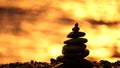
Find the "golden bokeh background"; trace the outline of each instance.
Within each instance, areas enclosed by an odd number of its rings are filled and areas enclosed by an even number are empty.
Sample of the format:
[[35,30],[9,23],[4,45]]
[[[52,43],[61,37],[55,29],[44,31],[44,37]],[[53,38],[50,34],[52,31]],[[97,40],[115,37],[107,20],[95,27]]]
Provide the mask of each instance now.
[[75,23],[78,22],[79,24],[80,30],[86,33],[85,39],[86,38],[89,40],[86,44],[88,49],[90,50],[90,54],[87,58],[87,59],[100,61],[98,60],[108,60],[112,62],[116,61],[120,59],[120,18],[120,0],[0,0],[0,59],[0,63],[20,62],[24,62],[28,61],[33,60],[44,62],[49,62],[50,58],[55,58],[60,55],[61,55],[62,46],[64,46],[63,41],[67,40],[66,35],[73,30],[71,30]]

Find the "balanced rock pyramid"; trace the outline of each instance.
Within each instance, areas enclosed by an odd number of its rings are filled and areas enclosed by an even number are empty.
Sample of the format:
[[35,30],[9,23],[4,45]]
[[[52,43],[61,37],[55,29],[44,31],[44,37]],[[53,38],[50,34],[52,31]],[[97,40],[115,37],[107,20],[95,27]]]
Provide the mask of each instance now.
[[84,38],[80,38],[86,35],[85,34],[84,32],[79,32],[80,28],[79,30],[78,23],[76,23],[74,28],[72,28],[72,32],[70,32],[67,36],[68,38],[72,38],[71,39],[64,41],[64,45],[65,44],[63,47],[62,52],[63,55],[62,56],[58,56],[57,59],[57,61],[64,63],[56,68],[93,68],[93,65],[89,60],[85,59],[84,58],[89,55],[89,51],[90,50],[86,49],[86,44],[85,44],[87,41],[88,40]]

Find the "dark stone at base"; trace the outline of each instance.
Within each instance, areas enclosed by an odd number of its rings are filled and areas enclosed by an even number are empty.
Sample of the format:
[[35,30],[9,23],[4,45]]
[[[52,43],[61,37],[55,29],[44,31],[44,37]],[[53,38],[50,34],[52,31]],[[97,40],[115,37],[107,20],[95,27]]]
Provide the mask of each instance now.
[[93,68],[93,66],[87,65],[89,66],[84,65],[86,66],[81,65],[83,66],[78,65],[80,66],[74,65],[69,65],[63,64],[58,67],[56,68]]
[[84,59],[82,59],[79,64],[72,64],[64,63],[61,65],[55,68],[93,68],[93,63],[88,60]]

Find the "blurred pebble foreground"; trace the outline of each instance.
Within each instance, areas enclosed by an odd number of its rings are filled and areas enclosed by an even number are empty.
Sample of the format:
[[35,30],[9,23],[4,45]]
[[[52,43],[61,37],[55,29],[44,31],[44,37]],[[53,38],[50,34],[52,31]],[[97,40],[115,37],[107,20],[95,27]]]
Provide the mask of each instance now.
[[[51,63],[43,62],[39,62],[31,60],[30,62],[26,62],[22,63],[19,62],[6,64],[0,64],[0,68],[56,68],[54,66],[62,64],[60,62],[56,62],[58,61],[52,58],[50,59],[51,61]],[[112,62],[114,63],[104,60],[102,60],[98,62],[96,61],[91,62],[94,64],[93,68],[120,68],[120,61]]]

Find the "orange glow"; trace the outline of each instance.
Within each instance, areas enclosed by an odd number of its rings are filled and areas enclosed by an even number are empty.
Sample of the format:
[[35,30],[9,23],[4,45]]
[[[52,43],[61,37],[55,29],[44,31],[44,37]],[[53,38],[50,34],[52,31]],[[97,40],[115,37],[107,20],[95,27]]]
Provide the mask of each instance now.
[[58,0],[60,1],[52,0],[35,0],[37,1],[31,0],[16,0],[18,1],[12,0],[0,0],[0,59],[1,59],[0,63],[18,62],[16,61],[23,62],[33,60],[48,62],[49,62],[50,58],[55,58],[60,55],[61,55],[62,46],[64,45],[63,42],[67,39],[66,36],[71,30],[74,25],[74,23],[78,22],[81,29],[81,31],[85,32],[86,34],[85,38],[89,39],[88,40],[87,44],[87,48],[90,49],[90,54],[87,58],[89,59],[94,58],[94,60],[108,60],[112,62],[120,59],[120,18],[120,1],[118,0],[89,0]]
[[61,55],[62,47],[61,48],[58,44],[58,46],[51,47],[49,52],[50,52],[51,57],[56,58],[57,54],[58,56]]

